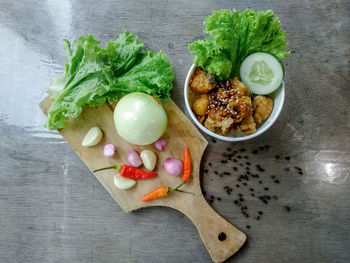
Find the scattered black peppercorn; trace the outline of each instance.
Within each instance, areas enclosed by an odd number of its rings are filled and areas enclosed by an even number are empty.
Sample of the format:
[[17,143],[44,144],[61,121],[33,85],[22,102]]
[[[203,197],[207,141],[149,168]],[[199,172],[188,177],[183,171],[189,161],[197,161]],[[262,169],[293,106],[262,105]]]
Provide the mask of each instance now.
[[218,239],[221,241],[224,241],[226,238],[226,234],[223,232],[222,232],[218,235]]
[[246,225],[246,228],[249,229],[251,228],[250,225]]
[[225,186],[224,189],[228,195],[230,195],[233,189],[231,187],[227,186]]
[[288,212],[292,209],[288,206],[284,206],[284,209]]
[[216,139],[214,137],[211,141],[214,143],[216,143]]
[[[279,176],[267,173],[271,180],[271,182],[265,180],[264,182],[260,179],[254,179],[262,177],[264,172],[269,172],[269,170],[264,168],[264,164],[261,165],[249,160],[253,153],[256,155],[270,149],[271,146],[267,145],[252,149],[243,149],[234,150],[230,147],[226,147],[226,152],[222,152],[219,156],[223,156],[219,160],[223,167],[211,162],[207,163],[203,170],[204,173],[210,173],[216,168],[215,174],[221,177],[230,176],[235,176],[236,184],[230,187],[226,185],[222,188],[227,195],[237,195],[237,200],[232,200],[234,205],[238,206],[243,216],[247,218],[251,216],[256,220],[261,220],[263,213],[262,211],[247,210],[250,203],[257,199],[267,205],[275,200],[279,198],[275,195],[269,195],[267,191],[274,190],[271,186],[271,184],[280,184],[280,180]],[[294,175],[299,174],[303,174],[302,168],[298,166],[292,166],[291,163],[284,163],[285,165],[282,169],[287,172],[295,171]],[[221,202],[225,198],[212,196],[207,195],[208,201],[211,205],[215,201]],[[273,155],[271,156],[278,160],[291,160],[291,157],[286,155]],[[232,163],[231,169],[224,168],[226,163]],[[291,208],[288,206],[282,206],[285,211],[290,212]],[[253,187],[257,182],[263,187],[259,188]],[[238,188],[236,193],[233,190],[234,187]],[[242,193],[237,193],[239,189]],[[205,190],[202,195],[206,195]],[[208,179],[212,181],[213,177]],[[244,190],[246,186],[248,190]]]
[[257,163],[256,168],[257,170],[261,172],[264,172],[266,170],[263,168],[258,164]]

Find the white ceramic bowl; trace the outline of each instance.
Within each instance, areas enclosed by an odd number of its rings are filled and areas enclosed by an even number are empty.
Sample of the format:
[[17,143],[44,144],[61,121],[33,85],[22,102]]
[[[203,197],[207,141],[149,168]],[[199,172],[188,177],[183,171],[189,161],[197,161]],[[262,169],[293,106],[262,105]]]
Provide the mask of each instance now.
[[276,91],[273,94],[274,103],[274,107],[272,112],[270,116],[262,125],[257,128],[256,132],[247,136],[234,137],[232,136],[223,136],[215,133],[209,130],[202,125],[197,119],[191,108],[190,101],[190,93],[194,93],[189,89],[189,80],[195,69],[197,67],[193,64],[190,69],[187,75],[184,87],[184,94],[186,107],[192,119],[195,123],[201,130],[207,134],[220,140],[234,142],[248,140],[252,138],[256,137],[263,133],[271,127],[278,117],[282,109],[284,103],[285,93],[285,86],[283,82],[281,87]]

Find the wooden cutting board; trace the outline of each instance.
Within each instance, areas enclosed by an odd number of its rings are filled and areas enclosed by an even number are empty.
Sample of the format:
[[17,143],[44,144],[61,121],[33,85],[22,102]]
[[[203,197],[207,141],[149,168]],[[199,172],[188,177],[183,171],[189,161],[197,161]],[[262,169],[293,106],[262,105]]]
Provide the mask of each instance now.
[[[202,194],[200,186],[200,162],[205,149],[208,143],[205,139],[170,98],[164,105],[168,118],[168,126],[163,138],[169,143],[164,153],[155,150],[153,145],[143,146],[131,145],[118,135],[115,128],[113,118],[113,107],[107,104],[92,108],[85,108],[83,112],[79,117],[67,122],[67,129],[58,130],[91,171],[106,166],[127,163],[127,152],[132,149],[140,152],[145,149],[153,150],[159,156],[155,170],[159,175],[155,178],[144,180],[139,180],[134,187],[128,190],[120,190],[114,186],[113,177],[117,172],[113,170],[108,170],[95,173],[96,177],[125,212],[131,212],[140,208],[152,206],[167,206],[182,212],[191,220],[196,227],[204,244],[214,262],[222,262],[235,253],[244,243],[246,239],[246,235],[217,214],[208,204]],[[164,198],[144,203],[140,200],[142,196],[160,186],[176,187],[181,181],[180,177],[168,176],[161,166],[164,160],[169,157],[176,157],[183,160],[183,150],[186,144],[189,148],[192,161],[192,177],[181,189],[195,193],[195,195],[175,192]],[[89,129],[94,126],[99,126],[104,134],[102,141],[94,147],[81,147],[82,140]],[[117,146],[117,153],[115,158],[105,158],[102,153],[102,146],[108,142]],[[39,105],[46,116],[53,101],[48,96]],[[221,238],[226,236],[225,240],[219,241],[219,234]]]

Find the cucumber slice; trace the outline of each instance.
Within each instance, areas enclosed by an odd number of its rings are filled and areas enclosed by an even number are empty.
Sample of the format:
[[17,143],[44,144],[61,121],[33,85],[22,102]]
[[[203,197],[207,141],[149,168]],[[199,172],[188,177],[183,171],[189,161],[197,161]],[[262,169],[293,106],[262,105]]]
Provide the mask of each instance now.
[[283,80],[284,74],[283,64],[271,54],[264,52],[257,52],[251,54],[245,58],[241,65],[240,70],[240,78],[248,87],[254,94],[266,95],[271,93],[280,87]]

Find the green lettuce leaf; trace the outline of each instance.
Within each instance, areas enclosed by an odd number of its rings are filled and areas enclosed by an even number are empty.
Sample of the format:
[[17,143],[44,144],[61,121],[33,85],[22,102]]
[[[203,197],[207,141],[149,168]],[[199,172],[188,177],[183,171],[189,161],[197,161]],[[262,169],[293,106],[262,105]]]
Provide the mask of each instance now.
[[163,103],[170,97],[174,75],[172,67],[165,54],[161,52],[157,53],[153,53],[149,51],[143,50],[143,43],[135,36],[126,30],[124,33],[120,34],[116,40],[108,42],[104,48],[99,47],[100,42],[94,39],[92,35],[83,36],[74,42],[73,48],[68,40],[64,40],[64,48],[67,54],[67,59],[64,73],[61,77],[52,79],[51,85],[47,90],[48,94],[55,99],[50,109],[45,126],[49,129],[54,129],[65,128],[65,120],[79,116],[82,110],[85,105],[96,106],[103,104],[107,101],[112,102],[124,95],[136,91],[143,92],[156,97]]
[[204,33],[210,34],[211,38],[196,41],[189,45],[189,50],[194,56],[194,63],[213,74],[220,80],[226,80],[234,76],[238,76],[240,66],[246,56],[254,52],[263,51],[271,53],[280,59],[282,59],[289,55],[289,52],[285,50],[289,46],[286,42],[286,33],[282,30],[280,21],[272,10],[260,11],[256,12],[250,9],[240,12],[234,9],[233,11],[229,10],[213,11],[213,14],[207,17],[204,22],[205,26]]

